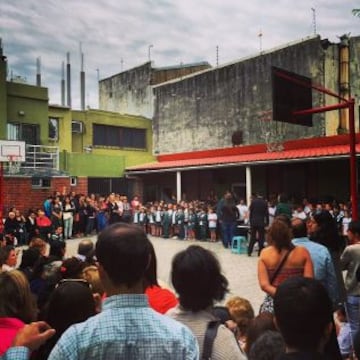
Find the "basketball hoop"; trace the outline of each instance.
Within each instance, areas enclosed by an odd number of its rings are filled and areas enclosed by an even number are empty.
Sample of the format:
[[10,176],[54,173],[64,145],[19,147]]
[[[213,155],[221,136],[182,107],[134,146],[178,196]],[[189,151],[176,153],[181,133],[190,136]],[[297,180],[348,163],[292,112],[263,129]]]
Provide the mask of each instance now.
[[15,155],[7,155],[8,161],[8,173],[14,175],[12,174],[16,174],[20,172],[21,162],[21,156]]
[[259,113],[259,119],[262,123],[262,133],[261,137],[262,137],[265,143],[267,148],[267,152],[278,152],[284,149],[283,145],[283,141],[285,133],[285,128],[283,123],[273,122],[272,120],[272,110],[267,110]]

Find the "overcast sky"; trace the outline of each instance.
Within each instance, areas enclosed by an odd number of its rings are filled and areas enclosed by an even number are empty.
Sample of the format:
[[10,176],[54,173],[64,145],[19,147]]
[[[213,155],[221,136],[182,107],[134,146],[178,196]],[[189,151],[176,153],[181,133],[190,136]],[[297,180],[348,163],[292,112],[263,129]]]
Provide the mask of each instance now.
[[85,59],[86,85],[86,106],[98,108],[98,93],[97,78],[105,78],[146,62],[149,56],[156,67],[207,61],[212,65],[216,65],[216,47],[219,47],[219,65],[259,53],[260,49],[268,50],[314,34],[315,30],[321,37],[336,42],[339,36],[349,32],[353,36],[360,35],[360,18],[352,16],[351,9],[360,7],[360,0],[254,0],[248,1],[230,0],[23,0],[0,0],[0,35],[2,39],[4,54],[8,57],[9,75],[25,77],[29,84],[36,84],[36,58],[41,57],[42,85],[49,88],[50,103],[60,104],[61,63],[66,60],[66,53],[70,51],[72,75],[72,104],[75,109],[80,109],[79,91],[80,87],[80,42]]

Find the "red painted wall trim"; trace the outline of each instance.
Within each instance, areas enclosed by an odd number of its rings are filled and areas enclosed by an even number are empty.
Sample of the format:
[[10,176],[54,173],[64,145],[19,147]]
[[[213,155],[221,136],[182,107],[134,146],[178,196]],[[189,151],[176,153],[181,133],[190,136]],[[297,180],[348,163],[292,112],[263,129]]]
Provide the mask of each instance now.
[[[228,148],[196,151],[192,152],[176,153],[156,156],[159,162],[184,160],[193,159],[199,159],[215,157],[236,155],[260,153],[266,152],[266,144],[255,144],[257,145],[240,146]],[[328,146],[343,145],[349,144],[349,137],[346,133],[345,135],[339,135],[306,139],[292,140],[284,142],[284,150],[288,150],[303,149],[307,148]],[[356,134],[356,141],[360,142],[360,134]]]

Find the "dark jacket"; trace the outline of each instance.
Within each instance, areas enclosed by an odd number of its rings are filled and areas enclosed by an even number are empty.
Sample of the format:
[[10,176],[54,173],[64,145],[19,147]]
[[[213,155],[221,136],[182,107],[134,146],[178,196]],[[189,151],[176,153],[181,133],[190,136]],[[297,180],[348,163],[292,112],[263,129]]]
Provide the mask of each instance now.
[[250,205],[249,210],[250,215],[249,216],[250,225],[253,226],[267,226],[269,223],[269,215],[267,202],[263,199],[258,197],[254,199],[253,199]]

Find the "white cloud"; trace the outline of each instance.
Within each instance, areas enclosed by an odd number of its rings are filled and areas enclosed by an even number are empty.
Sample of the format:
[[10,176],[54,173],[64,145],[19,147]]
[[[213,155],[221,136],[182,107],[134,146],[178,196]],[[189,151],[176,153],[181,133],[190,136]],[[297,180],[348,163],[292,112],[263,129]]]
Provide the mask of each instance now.
[[182,0],[181,2],[172,0],[86,0],[49,0],[45,1],[33,0],[0,0],[0,12],[1,34],[5,54],[8,58],[10,68],[15,75],[25,76],[30,83],[35,83],[36,71],[36,58],[41,56],[43,84],[49,88],[50,99],[52,103],[60,103],[61,62],[66,60],[66,52],[71,52],[73,108],[79,108],[80,104],[79,96],[80,42],[85,56],[86,86],[87,90],[86,100],[89,107],[97,107],[97,68],[100,73],[100,79],[121,72],[121,58],[125,69],[139,65],[148,60],[148,46],[152,44],[151,57],[157,67],[205,60],[214,65],[216,60],[216,46],[219,46],[219,62],[224,63],[257,53],[260,47],[259,31],[262,32],[262,48],[266,50],[311,35],[314,29],[313,7],[315,11],[317,32],[324,38],[334,41],[344,33],[359,34],[360,20],[351,14],[351,9],[359,7],[358,1],[328,0],[306,0],[295,2],[291,0],[280,0],[273,2],[262,0],[253,0],[247,3],[236,0]]

